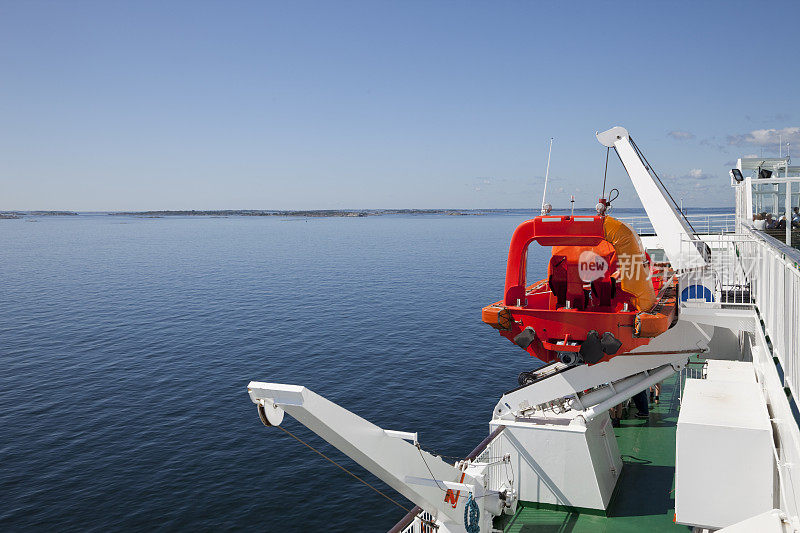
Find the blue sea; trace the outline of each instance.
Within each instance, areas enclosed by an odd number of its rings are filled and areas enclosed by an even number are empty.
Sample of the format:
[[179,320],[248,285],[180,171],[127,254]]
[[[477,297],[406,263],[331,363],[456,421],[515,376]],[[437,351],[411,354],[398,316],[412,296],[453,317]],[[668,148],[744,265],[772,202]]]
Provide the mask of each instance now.
[[[202,217],[143,218],[97,214],[0,220],[0,363],[0,531],[95,531],[128,530],[386,531],[406,513],[277,429],[263,427],[245,389],[250,379],[303,385],[386,429],[418,431],[424,449],[449,456],[465,456],[487,433],[491,411],[501,393],[515,386],[518,373],[538,366],[530,357],[480,321],[481,307],[502,298],[508,241],[515,227],[533,213],[514,211],[479,216],[389,215],[360,218]],[[287,415],[283,426],[402,502],[413,506]],[[529,258],[532,275],[544,273],[550,250],[532,246]]]

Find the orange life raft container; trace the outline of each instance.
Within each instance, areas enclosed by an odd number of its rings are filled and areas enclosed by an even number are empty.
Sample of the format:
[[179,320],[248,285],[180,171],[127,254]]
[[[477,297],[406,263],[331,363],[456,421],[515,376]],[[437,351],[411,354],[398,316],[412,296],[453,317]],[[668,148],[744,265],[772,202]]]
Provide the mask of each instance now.
[[[629,226],[609,216],[557,216],[543,215],[523,223],[514,231],[509,251],[503,300],[483,308],[483,321],[500,331],[502,335],[546,363],[560,360],[569,364],[585,363],[594,364],[628,352],[647,343],[677,322],[676,288],[675,281],[655,274],[666,273],[652,268],[638,236]],[[535,241],[541,245],[553,247],[548,269],[548,278],[526,286],[527,247]]]

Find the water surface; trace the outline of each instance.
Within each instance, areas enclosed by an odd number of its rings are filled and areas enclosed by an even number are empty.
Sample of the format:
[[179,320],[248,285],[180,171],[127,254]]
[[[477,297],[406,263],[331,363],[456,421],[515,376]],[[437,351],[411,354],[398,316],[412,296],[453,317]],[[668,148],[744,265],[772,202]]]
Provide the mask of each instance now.
[[[0,282],[0,428],[0,529],[77,531],[134,530],[203,530],[386,531],[405,513],[276,429],[263,428],[245,390],[250,379],[304,385],[384,428],[419,432],[423,448],[446,455],[465,456],[487,433],[491,411],[501,393],[515,386],[517,373],[534,367],[532,359],[480,321],[480,308],[501,298],[508,242],[513,229],[531,213],[511,213],[482,216],[386,216],[359,218],[199,217],[136,218],[103,215],[0,220],[2,278]],[[408,503],[289,417],[283,425],[410,507]],[[543,275],[549,250],[531,247],[531,271]]]

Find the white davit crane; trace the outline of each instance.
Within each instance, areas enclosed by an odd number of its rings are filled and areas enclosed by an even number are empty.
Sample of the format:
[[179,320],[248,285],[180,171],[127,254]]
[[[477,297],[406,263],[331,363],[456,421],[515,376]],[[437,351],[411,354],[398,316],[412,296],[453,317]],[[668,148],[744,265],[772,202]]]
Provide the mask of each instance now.
[[633,184],[664,250],[673,268],[677,271],[705,265],[707,256],[705,244],[699,239],[683,215],[676,208],[650,173],[651,169],[634,145],[627,130],[619,125],[606,131],[595,134],[598,140],[604,146],[615,149]]
[[453,466],[439,457],[421,449],[415,433],[385,430],[302,386],[252,381],[248,384],[248,391],[251,401],[257,405],[262,422],[268,426],[281,426],[285,412],[318,435],[429,514],[440,524],[439,533],[466,533],[465,516],[475,518],[478,523],[474,524],[482,532],[491,532],[493,518],[503,513],[512,514],[516,509],[516,494],[512,486],[506,486],[499,490],[489,490],[486,472],[490,464],[476,462],[471,456]]

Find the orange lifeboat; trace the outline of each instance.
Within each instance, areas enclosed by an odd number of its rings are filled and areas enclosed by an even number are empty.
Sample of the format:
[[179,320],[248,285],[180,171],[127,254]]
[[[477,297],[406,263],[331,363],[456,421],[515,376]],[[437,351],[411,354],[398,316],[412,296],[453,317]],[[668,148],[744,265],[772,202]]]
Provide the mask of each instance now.
[[[637,234],[627,224],[608,216],[559,216],[543,215],[523,223],[514,231],[509,251],[503,300],[483,308],[482,320],[495,328],[505,337],[546,363],[558,361],[569,364],[595,364],[645,345],[677,322],[676,286],[673,278],[667,279],[661,275],[670,272],[652,267]],[[553,246],[547,278],[530,285],[526,283],[527,255],[528,246],[534,241],[543,246]]]

